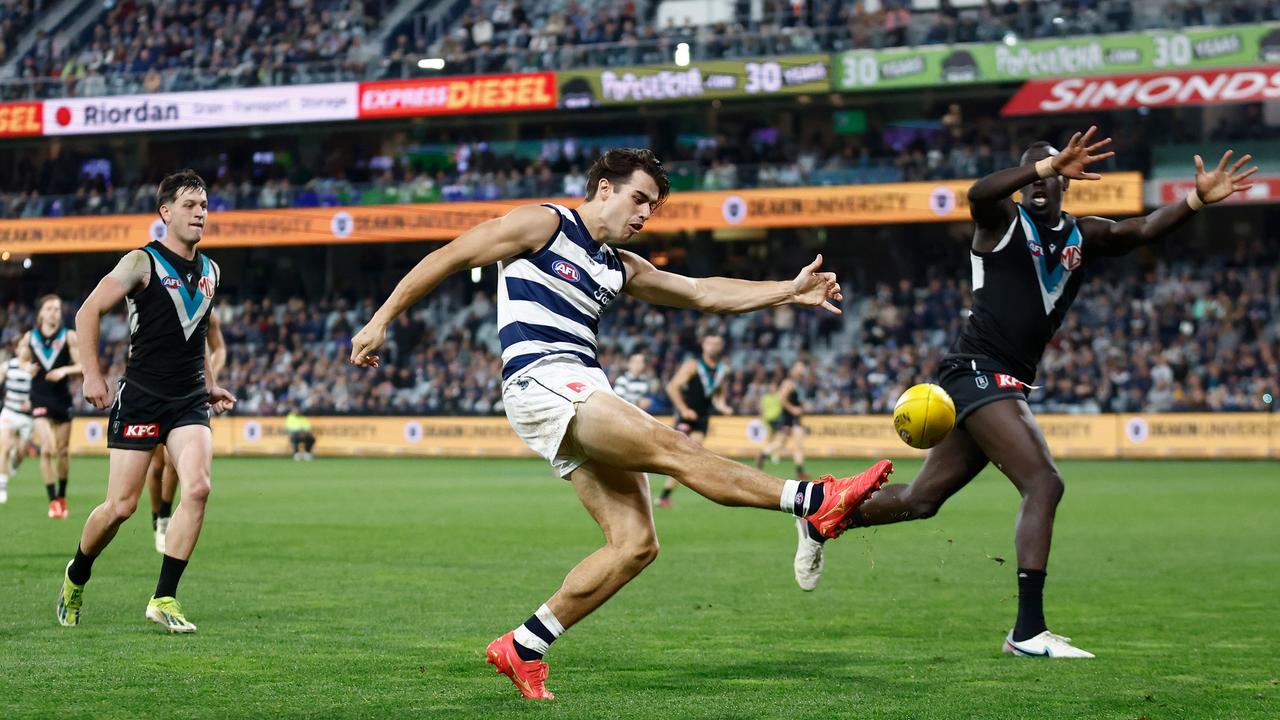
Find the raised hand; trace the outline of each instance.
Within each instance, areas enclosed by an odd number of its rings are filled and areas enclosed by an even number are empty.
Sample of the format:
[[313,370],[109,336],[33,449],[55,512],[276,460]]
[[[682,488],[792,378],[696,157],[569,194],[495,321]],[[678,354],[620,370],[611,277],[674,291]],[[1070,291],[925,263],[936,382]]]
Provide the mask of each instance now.
[[821,307],[836,315],[842,314],[842,310],[830,301],[840,302],[843,298],[839,284],[834,273],[828,272],[818,272],[823,260],[822,255],[818,254],[813,262],[801,270],[793,282],[793,303]]
[[1051,161],[1053,169],[1060,175],[1067,178],[1081,180],[1101,180],[1101,174],[1085,171],[1089,165],[1114,156],[1113,151],[1097,152],[1111,143],[1110,136],[1093,144],[1092,140],[1098,126],[1090,126],[1084,134],[1076,132],[1067,144]]
[[1249,190],[1254,184],[1243,182],[1260,169],[1256,165],[1242,172],[1242,167],[1253,158],[1249,153],[1244,155],[1227,169],[1227,164],[1233,154],[1233,150],[1227,149],[1214,170],[1206,172],[1200,155],[1194,156],[1197,171],[1195,179],[1197,196],[1206,204],[1220,202],[1236,192]]

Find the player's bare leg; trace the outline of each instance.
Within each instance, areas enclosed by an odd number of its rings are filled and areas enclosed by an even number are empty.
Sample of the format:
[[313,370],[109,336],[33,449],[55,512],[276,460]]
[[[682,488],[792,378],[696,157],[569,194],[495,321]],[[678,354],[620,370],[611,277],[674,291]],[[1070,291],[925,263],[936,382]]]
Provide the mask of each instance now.
[[1015,528],[1015,547],[1018,560],[1019,608],[1016,624],[1006,639],[1004,650],[1009,654],[1061,657],[1092,657],[1092,655],[1070,645],[1067,639],[1049,632],[1044,618],[1042,594],[1057,505],[1063,496],[1064,485],[1041,431],[1025,401],[1011,398],[995,401],[974,411],[966,422],[966,429],[995,465],[1011,480],[1023,497]]
[[796,470],[796,479],[803,480],[809,480],[810,476],[804,469],[805,457],[804,440],[806,433],[805,429],[798,422],[792,429],[790,434],[792,446],[792,457]]
[[33,437],[40,447],[40,468],[48,496],[49,503],[48,518],[61,518],[61,507],[58,501],[57,484],[57,441],[53,423],[47,418],[42,417],[34,419],[33,428]]
[[17,430],[11,431],[8,427],[0,426],[0,504],[7,502],[7,489],[9,478],[17,472],[16,452],[21,441]]
[[[659,507],[668,508],[672,506],[671,496],[679,483],[672,477],[668,477],[664,483],[663,489],[658,502]],[[688,433],[689,438],[699,445],[704,445],[705,441],[705,433],[696,430]]]
[[175,467],[182,491],[182,499],[171,519],[166,540],[166,556],[185,561],[190,557],[202,528],[206,505],[211,485],[212,435],[209,427],[202,425],[189,425],[170,430],[166,445]]
[[165,446],[157,445],[151,458],[147,471],[147,484],[152,514],[152,521],[156,551],[162,554],[165,552],[165,539],[172,508],[163,503],[163,488],[164,476],[167,466]]
[[146,617],[172,633],[190,633],[196,631],[196,626],[187,620],[176,597],[179,582],[196,544],[203,522],[207,500],[211,485],[212,435],[208,425],[186,425],[171,430],[166,439],[166,450],[176,470],[182,489],[182,500],[172,518],[166,537],[166,546],[156,590],[146,608]]

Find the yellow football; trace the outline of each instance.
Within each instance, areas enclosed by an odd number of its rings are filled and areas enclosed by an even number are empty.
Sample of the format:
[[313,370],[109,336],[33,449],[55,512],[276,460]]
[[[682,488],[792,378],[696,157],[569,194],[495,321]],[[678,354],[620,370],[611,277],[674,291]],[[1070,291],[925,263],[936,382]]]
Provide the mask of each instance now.
[[917,384],[904,392],[896,402],[893,421],[895,430],[904,442],[913,448],[924,449],[935,447],[951,431],[955,424],[956,412],[953,400],[943,388],[934,384]]

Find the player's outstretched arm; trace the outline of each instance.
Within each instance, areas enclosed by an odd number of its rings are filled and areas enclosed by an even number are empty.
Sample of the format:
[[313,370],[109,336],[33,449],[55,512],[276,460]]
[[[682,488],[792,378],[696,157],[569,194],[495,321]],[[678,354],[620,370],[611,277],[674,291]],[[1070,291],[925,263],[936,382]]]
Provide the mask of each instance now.
[[1220,202],[1235,193],[1247,190],[1253,186],[1247,179],[1259,170],[1257,165],[1247,169],[1243,168],[1253,157],[1247,153],[1228,167],[1233,151],[1228,149],[1212,171],[1206,171],[1199,155],[1194,156],[1196,167],[1195,190],[1188,194],[1185,199],[1160,208],[1147,215],[1117,222],[1099,217],[1080,218],[1081,231],[1085,239],[1085,252],[1108,256],[1118,256],[1165,237],[1184,224],[1206,205]]
[[821,307],[837,315],[843,313],[833,302],[842,302],[843,296],[834,272],[818,272],[823,259],[820,254],[791,281],[751,281],[721,277],[693,278],[659,270],[646,260],[628,250],[618,250],[627,271],[626,292],[636,298],[652,303],[722,314],[736,314],[787,304],[795,304]]
[[375,353],[385,342],[387,328],[394,319],[433,290],[449,275],[467,269],[484,266],[539,249],[548,241],[560,225],[557,212],[543,206],[530,204],[518,207],[502,217],[485,221],[424,257],[397,285],[391,294],[370,320],[352,339],[351,364],[364,367],[377,367],[380,359]]
[[997,171],[975,182],[967,192],[971,215],[979,227],[1002,230],[1009,225],[1015,211],[1011,198],[1013,193],[1039,179],[1060,175],[1068,179],[1087,180],[1101,180],[1101,175],[1085,170],[1090,165],[1113,156],[1114,152],[1099,152],[1112,141],[1109,137],[1097,142],[1092,142],[1097,126],[1091,126],[1085,133],[1075,133],[1065,147],[1056,155],[1042,159],[1033,164],[1019,166]]
[[86,400],[97,409],[103,410],[110,406],[112,400],[101,369],[98,354],[101,316],[123,300],[128,295],[146,286],[150,276],[150,264],[143,250],[135,250],[126,254],[112,271],[103,278],[82,304],[75,317],[76,336],[83,380],[83,392]]

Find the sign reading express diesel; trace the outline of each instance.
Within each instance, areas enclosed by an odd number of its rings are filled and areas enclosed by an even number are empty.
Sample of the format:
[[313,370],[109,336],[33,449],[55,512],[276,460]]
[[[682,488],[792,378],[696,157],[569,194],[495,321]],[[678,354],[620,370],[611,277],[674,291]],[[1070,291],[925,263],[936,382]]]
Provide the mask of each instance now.
[[43,135],[95,134],[348,120],[356,117],[356,83],[332,83],[264,88],[47,100],[43,108]]
[[398,80],[359,83],[359,118],[374,118],[483,112],[501,112],[550,109],[556,107],[556,86],[554,73],[535,73]]
[[1026,41],[1009,46],[1002,43],[907,48],[878,51],[865,50],[851,51],[834,56],[834,87],[839,90],[910,88],[951,84],[996,83],[1045,78],[1273,64],[1280,63],[1280,23],[1261,23],[1250,26],[1193,29],[1181,32],[1159,32]]
[[828,55],[794,55],[768,58],[701,62],[684,67],[670,66],[646,66],[585,70],[568,70],[557,73],[562,108],[579,108],[600,105],[631,105],[642,103],[721,98],[726,99],[776,95],[829,92],[830,88]]

